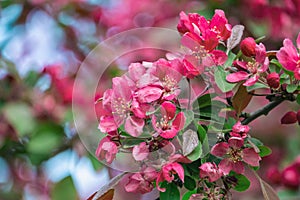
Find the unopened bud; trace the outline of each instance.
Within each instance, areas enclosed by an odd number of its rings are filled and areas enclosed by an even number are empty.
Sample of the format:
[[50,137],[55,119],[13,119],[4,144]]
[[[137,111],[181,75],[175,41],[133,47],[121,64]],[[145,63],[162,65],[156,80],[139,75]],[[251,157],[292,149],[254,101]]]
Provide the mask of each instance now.
[[279,75],[275,72],[270,73],[267,77],[267,81],[268,85],[272,88],[278,88],[280,84],[279,79],[280,81],[280,79]]
[[250,57],[255,55],[256,53],[255,48],[256,50],[256,44],[255,40],[251,37],[248,37],[246,38],[241,42],[240,47],[241,50],[244,55]]
[[292,124],[297,122],[297,114],[295,112],[291,111],[288,112],[283,116],[281,120],[281,124]]

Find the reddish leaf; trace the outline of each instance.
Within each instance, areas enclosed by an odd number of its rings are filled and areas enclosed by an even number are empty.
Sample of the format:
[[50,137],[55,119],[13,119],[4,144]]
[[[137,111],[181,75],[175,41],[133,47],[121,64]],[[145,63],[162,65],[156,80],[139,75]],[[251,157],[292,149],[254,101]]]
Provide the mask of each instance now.
[[248,92],[245,85],[244,87],[242,84],[240,84],[237,91],[236,92],[232,98],[232,101],[233,107],[237,113],[237,115],[240,115],[243,110],[247,107],[250,102],[252,98],[252,95],[248,93]]

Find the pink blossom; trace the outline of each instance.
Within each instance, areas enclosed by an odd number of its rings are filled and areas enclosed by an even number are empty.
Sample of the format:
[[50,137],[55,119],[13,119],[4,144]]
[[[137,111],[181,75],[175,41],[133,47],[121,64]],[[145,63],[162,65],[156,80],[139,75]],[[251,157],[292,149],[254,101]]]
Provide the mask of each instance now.
[[99,127],[98,125],[99,130],[103,133],[105,133],[117,130],[118,126],[116,124],[113,116],[111,115],[104,115],[100,117]]
[[139,102],[144,103],[151,103],[161,98],[163,93],[163,91],[160,87],[154,86],[147,86],[143,88],[138,90],[137,93],[137,95]]
[[177,30],[181,33],[183,34],[187,32],[193,32],[194,30],[194,26],[198,26],[200,18],[200,15],[197,13],[189,13],[187,16],[182,10],[180,13],[180,18],[177,26]]
[[138,192],[143,194],[146,193],[150,192],[154,188],[153,183],[153,182],[157,177],[158,174],[154,168],[148,167],[146,168],[140,172],[134,174],[129,177],[129,181],[125,186],[125,190],[128,192]]
[[239,69],[239,71],[228,75],[226,78],[227,81],[233,83],[239,82],[242,81],[246,81],[242,84],[245,86],[250,86],[254,85],[268,68],[269,64],[269,60],[267,56],[266,55],[266,51],[265,47],[261,42],[260,44],[256,46],[256,55],[254,60],[250,61],[237,61],[236,63]]
[[239,121],[233,126],[232,131],[230,134],[232,137],[237,137],[246,138],[249,131],[250,131],[250,127],[247,125],[242,125],[240,121]]
[[213,182],[217,180],[221,177],[222,177],[223,173],[222,172],[217,166],[215,163],[207,162],[208,163],[204,163],[199,167],[200,171],[200,178],[203,178],[208,177],[210,182]]
[[179,83],[182,78],[182,74],[176,69],[179,64],[180,61],[176,59],[177,60],[168,61],[164,59],[161,59],[154,63],[153,64],[154,67],[151,70],[152,74],[158,78],[160,82],[160,84],[159,84],[163,89],[163,95],[162,99],[167,100],[172,100],[178,96],[180,92]]
[[252,166],[259,166],[259,162],[261,159],[258,153],[252,148],[243,148],[244,144],[244,142],[242,138],[238,137],[231,137],[228,141],[228,142],[229,143],[225,142],[218,143],[212,147],[211,154],[212,154],[219,157],[226,157],[219,163],[219,167],[222,172],[226,175],[232,170],[236,172],[237,173],[242,174],[244,171],[244,167],[243,162],[244,162]]
[[146,159],[149,154],[149,148],[145,142],[143,142],[138,145],[136,145],[133,147],[133,151],[132,152],[133,156],[136,161],[141,161]]
[[282,171],[281,175],[282,175],[281,177],[283,185],[289,188],[296,190],[299,188],[300,184],[300,173],[294,165],[292,165],[287,167]]
[[172,162],[174,163],[168,163],[163,166],[161,171],[156,180],[157,189],[162,192],[165,192],[166,189],[164,188],[160,188],[159,185],[160,182],[166,181],[169,183],[173,181],[175,177],[174,176],[176,173],[180,179],[184,182],[184,170],[182,166],[178,163],[176,162]]
[[184,75],[189,78],[193,78],[199,75],[204,72],[204,68],[223,64],[227,61],[227,56],[224,52],[219,50],[215,50],[218,44],[217,34],[208,30],[205,35],[198,36],[192,33],[186,33],[182,38],[181,43],[185,46],[191,50],[190,54],[185,56],[183,60],[183,69]]
[[231,33],[231,26],[232,25],[228,24],[228,21],[223,10],[216,9],[215,12],[215,13],[211,20],[206,20],[202,15],[199,21],[199,27],[201,32],[205,32],[208,29],[217,34],[217,38],[220,40],[224,41],[230,37]]
[[159,121],[155,115],[152,116],[152,123],[153,127],[161,137],[168,139],[175,137],[178,132],[183,128],[185,121],[185,117],[183,112],[179,112],[176,116],[176,106],[172,103],[167,101],[162,103],[161,108],[161,117]]
[[111,164],[112,162],[115,158],[118,151],[117,145],[114,142],[110,141],[109,137],[106,137],[102,139],[99,144],[96,151],[96,155],[100,160],[104,160],[105,159],[108,164]]
[[[286,70],[293,71],[294,73],[295,78],[298,80],[300,80],[300,56],[296,48],[290,39],[285,39],[283,42],[283,48],[282,46],[276,55],[278,59],[278,60]],[[296,41],[297,45],[297,48],[300,49],[300,33],[299,33]]]

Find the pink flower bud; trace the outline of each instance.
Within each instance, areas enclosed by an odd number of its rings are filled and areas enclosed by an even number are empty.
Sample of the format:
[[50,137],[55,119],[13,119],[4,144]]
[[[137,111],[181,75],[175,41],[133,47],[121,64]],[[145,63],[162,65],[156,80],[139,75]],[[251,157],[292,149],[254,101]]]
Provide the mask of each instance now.
[[282,173],[282,181],[283,185],[291,189],[298,189],[299,185],[300,185],[300,181],[299,176],[300,175],[297,171],[297,170],[294,166],[290,166],[286,168],[285,168]]
[[283,116],[281,120],[281,124],[292,124],[297,122],[297,114],[295,112],[291,111],[288,112]]
[[256,44],[255,40],[252,37],[248,37],[246,38],[241,42],[240,46],[242,53],[246,56],[250,57],[255,55],[256,53],[255,48],[256,50]]
[[280,184],[281,182],[281,174],[278,168],[279,167],[273,166],[268,169],[266,174],[267,178],[271,183],[276,184]]
[[280,80],[279,75],[275,72],[273,72],[267,76],[267,81],[268,85],[272,88],[278,88],[280,84],[279,81]]
[[300,125],[300,110],[298,110],[297,115],[298,124]]

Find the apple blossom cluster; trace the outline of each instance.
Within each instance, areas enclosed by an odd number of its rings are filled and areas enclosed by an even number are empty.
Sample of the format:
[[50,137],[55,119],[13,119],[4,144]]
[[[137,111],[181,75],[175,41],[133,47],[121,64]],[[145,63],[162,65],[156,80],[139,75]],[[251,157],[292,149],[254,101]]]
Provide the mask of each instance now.
[[[160,192],[160,198],[164,200],[164,195],[175,195],[174,200],[179,198],[179,188],[184,187],[190,191],[184,195],[186,199],[228,199],[231,195],[230,190],[245,191],[251,183],[244,174],[246,168],[256,171],[262,158],[270,154],[271,150],[262,144],[258,139],[251,137],[249,123],[262,115],[268,114],[271,110],[284,101],[299,101],[300,59],[299,53],[289,38],[284,40],[283,47],[278,51],[267,51],[265,45],[250,37],[241,40],[244,27],[240,25],[233,26],[229,24],[223,10],[216,10],[214,15],[210,20],[196,13],[185,14],[181,12],[177,29],[182,36],[181,45],[188,51],[169,56],[168,59],[162,58],[154,62],[132,63],[128,68],[128,72],[120,77],[112,78],[112,88],[105,91],[103,95],[97,102],[101,102],[103,109],[99,121],[99,129],[104,136],[100,142],[96,151],[96,156],[110,165],[118,159],[117,154],[121,152],[129,152],[134,161],[141,164],[139,172],[130,174],[125,189],[128,192],[148,193],[156,187]],[[250,113],[243,112],[254,95],[264,97],[271,102],[264,107]],[[200,94],[196,94],[196,100],[191,99],[191,80],[199,80],[208,85]],[[300,123],[299,113],[291,111],[282,118],[282,124]],[[208,135],[215,133],[215,140],[211,141]],[[189,89],[185,91],[182,86],[183,82],[187,84]],[[298,51],[300,47],[300,35],[297,42]],[[265,91],[263,94],[256,91]],[[184,95],[187,91],[188,97]]]

